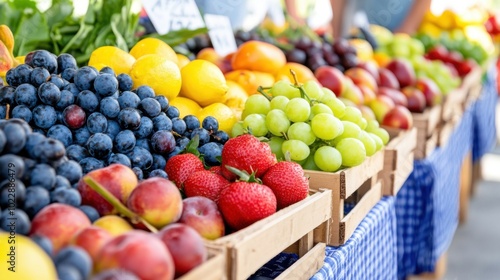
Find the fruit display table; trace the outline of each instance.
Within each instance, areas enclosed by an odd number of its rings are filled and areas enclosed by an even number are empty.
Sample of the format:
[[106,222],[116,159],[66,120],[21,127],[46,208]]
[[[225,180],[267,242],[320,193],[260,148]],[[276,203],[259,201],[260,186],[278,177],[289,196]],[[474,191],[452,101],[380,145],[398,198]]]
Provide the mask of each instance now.
[[442,254],[446,252],[453,238],[458,223],[459,189],[460,170],[464,158],[472,148],[473,130],[473,112],[474,106],[470,106],[464,113],[461,119],[450,136],[447,145],[438,148],[427,158],[415,161],[414,169],[396,197],[396,203],[398,254],[398,278],[403,279],[407,276],[421,273],[434,271],[436,262]]
[[[396,224],[395,201],[395,197],[385,197],[375,205],[359,225],[356,229],[351,237],[344,245],[338,247],[326,246],[326,254],[324,266],[310,279],[318,280],[323,279],[396,279],[397,273],[396,234]],[[297,259],[296,255],[282,253],[269,262],[262,268],[249,278],[255,280],[270,279],[276,277]]]

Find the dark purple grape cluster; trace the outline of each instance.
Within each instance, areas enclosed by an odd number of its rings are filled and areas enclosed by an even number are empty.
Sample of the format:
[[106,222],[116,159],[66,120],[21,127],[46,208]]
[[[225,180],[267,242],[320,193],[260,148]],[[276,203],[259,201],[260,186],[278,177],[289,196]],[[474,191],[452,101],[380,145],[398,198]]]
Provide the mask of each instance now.
[[[15,231],[20,234],[28,235],[33,217],[44,207],[51,203],[62,203],[81,208],[81,197],[76,187],[78,182],[82,176],[82,167],[75,161],[67,158],[65,146],[61,141],[47,137],[41,133],[33,132],[28,123],[21,119],[11,119],[7,120],[1,119],[0,124],[0,210],[0,229],[10,231],[10,220],[16,218]],[[97,212],[94,208],[86,206],[86,212],[89,217],[95,219]]]
[[296,62],[305,65],[314,71],[321,66],[327,65],[335,67],[343,72],[357,65],[358,63],[357,52],[355,48],[349,44],[349,41],[343,38],[336,40],[332,43],[322,37],[321,41],[314,41],[304,36],[297,40],[290,42],[296,47],[285,52],[286,57],[288,62]]
[[216,119],[208,117],[209,126],[202,125],[207,121],[200,122],[195,116],[180,117],[179,109],[171,105],[165,96],[156,96],[152,88],[145,86],[140,86],[134,89],[131,77],[126,74],[116,75],[111,68],[105,67],[99,71],[92,67],[86,66],[78,68],[72,55],[64,54],[57,56],[42,50],[30,53],[26,58],[26,63],[18,66],[8,71],[6,77],[9,86],[0,88],[0,118],[5,118],[8,104],[11,117],[23,119],[30,124],[34,131],[60,141],[66,147],[67,157],[81,165],[83,174],[116,163],[122,164],[132,168],[140,180],[152,177],[168,177],[164,170],[166,162],[170,157],[179,153],[184,149],[194,135],[199,135],[200,143],[199,149],[208,165],[216,165],[216,158],[220,155],[222,146],[228,138],[227,134],[218,130],[218,124]]

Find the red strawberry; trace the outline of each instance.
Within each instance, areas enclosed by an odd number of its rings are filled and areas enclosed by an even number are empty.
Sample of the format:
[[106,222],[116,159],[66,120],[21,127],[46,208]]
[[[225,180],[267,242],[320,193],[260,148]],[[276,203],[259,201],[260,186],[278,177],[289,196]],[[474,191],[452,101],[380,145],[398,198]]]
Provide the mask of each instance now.
[[190,153],[176,155],[170,158],[167,162],[165,168],[168,178],[176,184],[179,189],[186,179],[192,174],[197,171],[204,170],[204,166],[201,160],[195,155]]
[[187,197],[200,196],[206,197],[216,202],[217,202],[220,193],[230,182],[220,175],[208,170],[201,170],[203,171],[198,171],[190,175],[184,182],[184,191]]
[[218,205],[225,221],[232,229],[237,230],[244,228],[254,223],[275,213],[276,211],[276,198],[271,189],[264,185],[252,182],[236,182],[223,189],[219,197]]
[[256,177],[260,178],[267,170],[270,167],[277,162],[276,157],[271,150],[269,144],[261,142],[259,139],[252,135],[248,134],[244,134],[228,140],[223,147],[221,155],[221,167],[222,175],[229,180],[232,181],[237,177],[225,167],[227,165],[237,169],[246,171],[248,173],[256,172]]
[[209,168],[209,172],[210,171],[217,174],[222,175],[221,170],[221,166],[213,166]]
[[275,195],[276,196],[278,209],[281,209],[293,204],[304,199],[308,196],[309,188],[309,181],[304,175],[303,168],[298,163],[285,161],[281,161],[269,168],[262,179],[263,184],[271,188]]

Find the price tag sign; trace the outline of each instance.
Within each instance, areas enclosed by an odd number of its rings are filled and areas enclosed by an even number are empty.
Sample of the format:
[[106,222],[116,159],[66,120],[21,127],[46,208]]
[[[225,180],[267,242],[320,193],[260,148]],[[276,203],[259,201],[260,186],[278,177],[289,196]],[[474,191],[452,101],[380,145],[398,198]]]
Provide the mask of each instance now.
[[163,35],[171,31],[182,29],[188,29],[192,30],[206,26],[194,0],[142,0],[142,4],[148,15],[158,34]]
[[211,40],[213,46],[215,50],[220,56],[224,56],[237,50],[237,46],[235,40],[233,32],[229,18],[225,16],[209,14],[205,14],[204,18],[208,29],[209,29],[209,36]]

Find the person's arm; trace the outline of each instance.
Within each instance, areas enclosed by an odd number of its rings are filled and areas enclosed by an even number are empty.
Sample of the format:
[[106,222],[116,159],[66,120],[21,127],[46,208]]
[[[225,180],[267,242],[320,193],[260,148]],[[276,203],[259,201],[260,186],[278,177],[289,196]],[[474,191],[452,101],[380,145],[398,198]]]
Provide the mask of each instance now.
[[403,22],[398,28],[395,32],[403,33],[412,34],[416,32],[421,23],[422,19],[427,11],[429,11],[432,0],[415,0],[413,3],[409,13]]
[[305,19],[300,16],[298,12],[296,2],[298,0],[285,0],[286,9],[289,15],[295,20],[297,24],[301,25],[305,23]]
[[333,34],[332,34],[334,38],[338,38],[342,36],[342,23],[343,17],[342,17],[344,9],[345,4],[345,0],[330,0],[332,11],[333,16],[331,26],[332,24],[332,30]]

